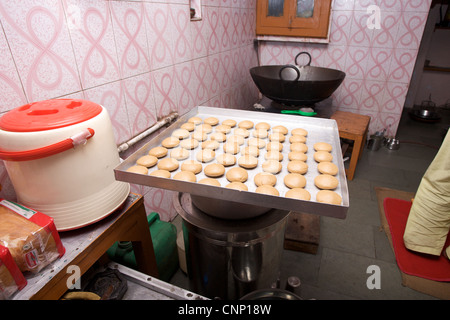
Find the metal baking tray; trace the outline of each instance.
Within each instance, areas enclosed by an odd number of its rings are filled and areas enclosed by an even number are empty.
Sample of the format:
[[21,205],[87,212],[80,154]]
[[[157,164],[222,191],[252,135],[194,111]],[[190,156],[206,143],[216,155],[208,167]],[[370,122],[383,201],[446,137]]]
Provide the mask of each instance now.
[[[240,219],[249,218],[263,213],[256,210],[256,213],[248,209],[253,207],[271,209],[279,209],[345,219],[349,205],[348,189],[336,120],[283,114],[277,114],[253,111],[198,106],[182,116],[159,135],[153,138],[114,169],[116,180],[142,185],[188,193],[200,199],[213,199],[210,203],[220,206],[227,204],[234,204],[238,207],[247,207],[236,215],[232,206],[226,209],[228,213],[225,217],[220,214],[219,218]],[[212,186],[195,183],[128,172],[126,170],[135,164],[138,158],[147,154],[151,148],[161,145],[162,140],[170,136],[173,132],[194,115],[201,118],[214,117],[219,118],[219,123],[227,119],[234,119],[238,123],[244,120],[252,120],[255,125],[259,122],[266,122],[273,126],[284,125],[289,131],[283,144],[283,151],[282,169],[277,175],[277,182],[276,186],[281,196],[274,196],[256,193],[256,186],[253,179],[256,174],[262,171],[262,164],[264,160],[265,148],[260,149],[257,168],[248,170],[247,191],[240,191],[224,187],[229,183],[224,174],[219,180],[221,187]],[[302,128],[308,131],[306,144],[308,148],[307,155],[308,172],[304,175],[307,181],[305,188],[311,195],[311,200],[307,201],[285,198],[284,194],[289,190],[284,184],[283,179],[288,172],[287,170],[290,131],[295,128]],[[338,166],[339,171],[336,176],[339,181],[339,185],[334,191],[342,196],[342,205],[325,204],[315,201],[316,194],[319,190],[314,184],[314,178],[318,174],[316,162],[313,158],[314,151],[313,146],[315,142],[326,142],[332,145],[333,162]],[[190,156],[185,160],[194,159],[197,152],[201,150],[201,145],[190,151]],[[216,157],[223,153],[222,142],[220,146],[216,151]],[[197,181],[206,177],[203,171],[197,175]],[[158,168],[155,166],[149,169],[149,173]],[[171,174],[172,178],[180,169],[179,168]],[[233,167],[226,167],[226,171],[231,168],[238,166],[237,162]],[[249,136],[246,140],[252,137],[252,131]],[[237,161],[240,155],[235,154]],[[233,134],[233,129],[227,136]],[[204,162],[203,169],[208,164]],[[266,138],[266,143],[270,140]]]

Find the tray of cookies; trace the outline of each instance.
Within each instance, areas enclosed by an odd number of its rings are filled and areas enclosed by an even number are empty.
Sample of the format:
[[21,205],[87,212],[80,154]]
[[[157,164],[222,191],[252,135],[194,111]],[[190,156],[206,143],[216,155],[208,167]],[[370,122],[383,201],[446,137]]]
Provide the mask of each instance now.
[[[242,219],[251,218],[273,209],[277,209],[316,214],[345,219],[349,204],[348,190],[341,150],[338,129],[335,120],[284,114],[277,114],[243,110],[198,106],[182,116],[159,135],[154,137],[115,168],[116,179],[121,181],[187,193],[199,204],[207,204],[210,208],[208,213],[225,219]],[[244,210],[235,210],[236,206]]]

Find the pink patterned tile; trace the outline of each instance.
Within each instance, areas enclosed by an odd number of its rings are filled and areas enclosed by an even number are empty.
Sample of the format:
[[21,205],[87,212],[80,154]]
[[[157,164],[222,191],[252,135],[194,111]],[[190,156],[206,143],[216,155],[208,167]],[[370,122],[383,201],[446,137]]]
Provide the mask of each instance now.
[[380,29],[373,29],[372,47],[385,48],[392,48],[396,47],[396,42],[398,30],[401,23],[401,16],[402,12],[396,11],[394,12],[383,12],[383,14],[380,23]]
[[2,59],[0,59],[0,113],[6,112],[11,109],[22,105],[27,103],[27,100],[22,88],[21,83],[14,64],[11,53],[3,33],[0,36],[0,52],[2,52]]
[[337,89],[336,94],[336,105],[343,108],[347,107],[349,108],[358,109],[360,101],[361,96],[361,92],[362,82],[357,79],[353,79],[346,77],[339,88]]
[[169,66],[169,67],[156,70],[152,72],[154,82],[154,86],[155,106],[158,118],[168,115],[172,112],[177,111],[181,114],[183,114],[188,111],[181,108],[179,110],[177,101],[176,74],[174,66]]
[[409,83],[414,66],[418,50],[418,49],[413,50],[405,49],[394,49],[393,53],[392,60],[388,76],[388,81],[395,81],[403,83]]
[[327,50],[324,53],[323,62],[323,67],[325,67],[340,70],[345,70],[345,66],[347,54],[347,47],[345,46],[341,46],[329,45]]
[[427,12],[429,11],[432,0],[402,0],[403,4],[403,9],[404,11],[423,12]]
[[[71,47],[70,39],[67,27],[63,8],[60,1],[48,1],[38,4],[34,1],[26,0],[19,3],[11,1],[1,1],[0,6],[0,18],[2,22],[2,29],[7,37],[10,49],[14,59],[17,70],[12,73],[7,74],[7,78],[3,79],[3,85],[9,81],[8,89],[5,93],[9,91],[19,99],[15,104],[8,99],[4,100],[15,106],[23,101],[23,94],[16,90],[22,86],[28,101],[34,101],[52,98],[71,92],[81,90],[78,74],[75,68],[76,64]],[[3,59],[11,59],[9,53],[2,55]],[[22,84],[18,82],[17,71],[20,77]],[[14,86],[11,81],[17,81]]]
[[173,199],[175,192],[168,190],[155,188],[139,187],[138,192],[144,195],[144,204],[146,208],[147,213],[155,212],[159,214],[161,221],[171,221],[177,214],[177,213],[173,205]]
[[232,58],[229,50],[224,52],[220,53],[220,71],[222,75],[220,82],[220,86],[222,91],[230,88],[232,85],[231,79],[232,75]]
[[208,89],[210,93],[210,97],[212,97],[217,96],[222,88],[221,85],[221,78],[222,80],[224,75],[223,69],[221,63],[221,55],[219,54],[215,54],[217,55],[212,55],[207,57],[208,61],[208,73],[210,74],[210,78],[208,86]]
[[221,34],[220,43],[220,51],[225,51],[230,49],[231,47],[231,33],[233,29],[232,26],[232,9],[229,7],[221,7],[219,10],[219,14],[221,27],[223,31]]
[[394,114],[390,113],[380,112],[377,116],[377,127],[373,129],[375,129],[375,131],[381,131],[385,129],[386,129],[385,137],[386,136],[394,137],[397,131],[401,116],[401,114]]
[[333,11],[340,11],[353,10],[354,8],[354,6],[355,0],[334,0],[333,3],[333,8],[332,6]]
[[170,16],[169,5],[165,4],[149,3],[144,3],[145,5],[146,23],[147,37],[149,44],[150,63],[153,70],[169,66],[174,64],[174,46],[173,37],[174,39],[172,21]]
[[206,7],[204,11],[204,19],[206,19],[207,25],[208,34],[206,43],[207,45],[207,51],[208,55],[214,54],[220,52],[221,45],[221,41],[223,30],[222,25],[218,22],[220,22],[219,13],[219,7]]
[[150,63],[146,33],[144,20],[145,20],[143,3],[138,3],[110,2],[110,6],[113,20],[113,26],[120,69],[122,73],[122,77],[128,77],[145,72],[150,72]]
[[83,88],[88,88],[104,84],[111,81],[115,81],[120,78],[120,74],[117,55],[116,52],[114,36],[109,7],[107,2],[72,0],[64,0],[65,7],[68,12],[76,11],[74,15],[75,22],[70,29],[70,33]]
[[403,107],[408,89],[408,85],[404,83],[392,82],[386,82],[383,100],[380,111],[382,112],[386,112],[394,114],[402,114]]
[[361,97],[358,110],[362,112],[379,112],[381,108],[381,105],[383,101],[384,93],[384,82],[365,80],[362,83]]
[[157,120],[156,112],[154,102],[153,87],[152,74],[149,72],[144,74],[122,80],[125,94],[126,108],[130,124],[132,136],[134,136],[152,126]]
[[176,83],[178,102],[178,109],[181,115],[188,111],[196,105],[197,101],[196,93],[194,89],[197,85],[197,78],[194,71],[194,66],[192,61],[189,61],[182,63],[175,66]]
[[116,142],[118,144],[126,141],[132,137],[131,131],[129,125],[129,118],[127,113],[127,109],[122,106],[126,105],[122,83],[121,81],[115,81],[117,82],[110,83],[92,88],[85,91],[85,95],[86,99],[99,104],[106,108],[112,123]]
[[387,80],[393,52],[393,49],[387,48],[386,49],[382,48],[372,48],[369,52],[367,59],[367,64],[365,72],[365,78],[369,80],[376,80],[383,81]]
[[369,53],[369,48],[365,47],[355,47],[351,46],[353,47],[348,47],[348,53],[346,61],[345,71],[348,77],[356,79],[364,79],[365,72],[366,70]]
[[330,44],[339,45],[346,45],[351,42],[349,37],[352,23],[353,11],[332,11],[332,17],[330,31]]
[[208,39],[208,25],[205,19],[197,21],[193,21],[190,23],[191,27],[191,40],[193,53],[193,57],[202,57],[207,55],[207,51],[208,47],[207,43]]
[[415,49],[419,48],[420,43],[428,14],[427,12],[403,12],[400,19],[398,32],[396,39],[395,37],[396,48],[411,49]]
[[349,38],[348,45],[353,46],[366,47],[370,46],[373,34],[373,29],[369,29],[367,26],[367,20],[370,14],[365,11],[353,11],[351,27],[348,36]]
[[206,57],[204,58],[197,59],[193,61],[193,72],[196,78],[194,89],[195,97],[195,103],[194,107],[198,105],[202,105],[209,100],[210,96],[210,92],[208,87],[212,77],[209,71],[208,60]]
[[260,44],[260,61],[261,65],[278,65],[283,64],[284,58],[283,60],[284,44],[281,42],[264,42]]
[[229,31],[231,48],[235,48],[239,46],[240,44],[240,36],[242,32],[241,16],[238,8],[232,8],[231,11],[231,22],[230,26],[231,30]]
[[170,20],[175,29],[173,33],[174,49],[174,63],[184,62],[192,59],[193,55],[191,25],[188,7],[185,5],[170,5],[170,13],[171,15]]

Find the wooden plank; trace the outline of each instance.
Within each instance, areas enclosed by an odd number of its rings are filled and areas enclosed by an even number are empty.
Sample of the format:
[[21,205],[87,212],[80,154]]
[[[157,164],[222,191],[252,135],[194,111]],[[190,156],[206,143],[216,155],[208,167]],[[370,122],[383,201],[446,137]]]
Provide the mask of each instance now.
[[299,251],[313,254],[317,254],[320,237],[320,216],[312,214],[293,212],[291,212],[288,218],[285,234],[284,248],[290,250]]

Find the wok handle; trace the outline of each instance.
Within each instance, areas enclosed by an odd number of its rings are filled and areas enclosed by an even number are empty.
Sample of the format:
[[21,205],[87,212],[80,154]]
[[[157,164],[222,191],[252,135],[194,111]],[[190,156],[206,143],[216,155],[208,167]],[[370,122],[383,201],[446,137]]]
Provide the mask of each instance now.
[[293,68],[297,73],[297,77],[293,80],[291,81],[297,81],[300,77],[300,72],[296,66],[288,64],[289,65],[286,65],[280,68],[279,72],[279,76],[282,81],[288,81],[284,79],[283,79],[282,75],[282,71],[287,68]]
[[310,54],[307,52],[301,52],[297,54],[294,61],[296,66],[297,64],[298,66],[297,59],[301,54],[306,54],[309,58],[309,62],[305,65],[308,66],[309,66],[311,62],[312,58]]

